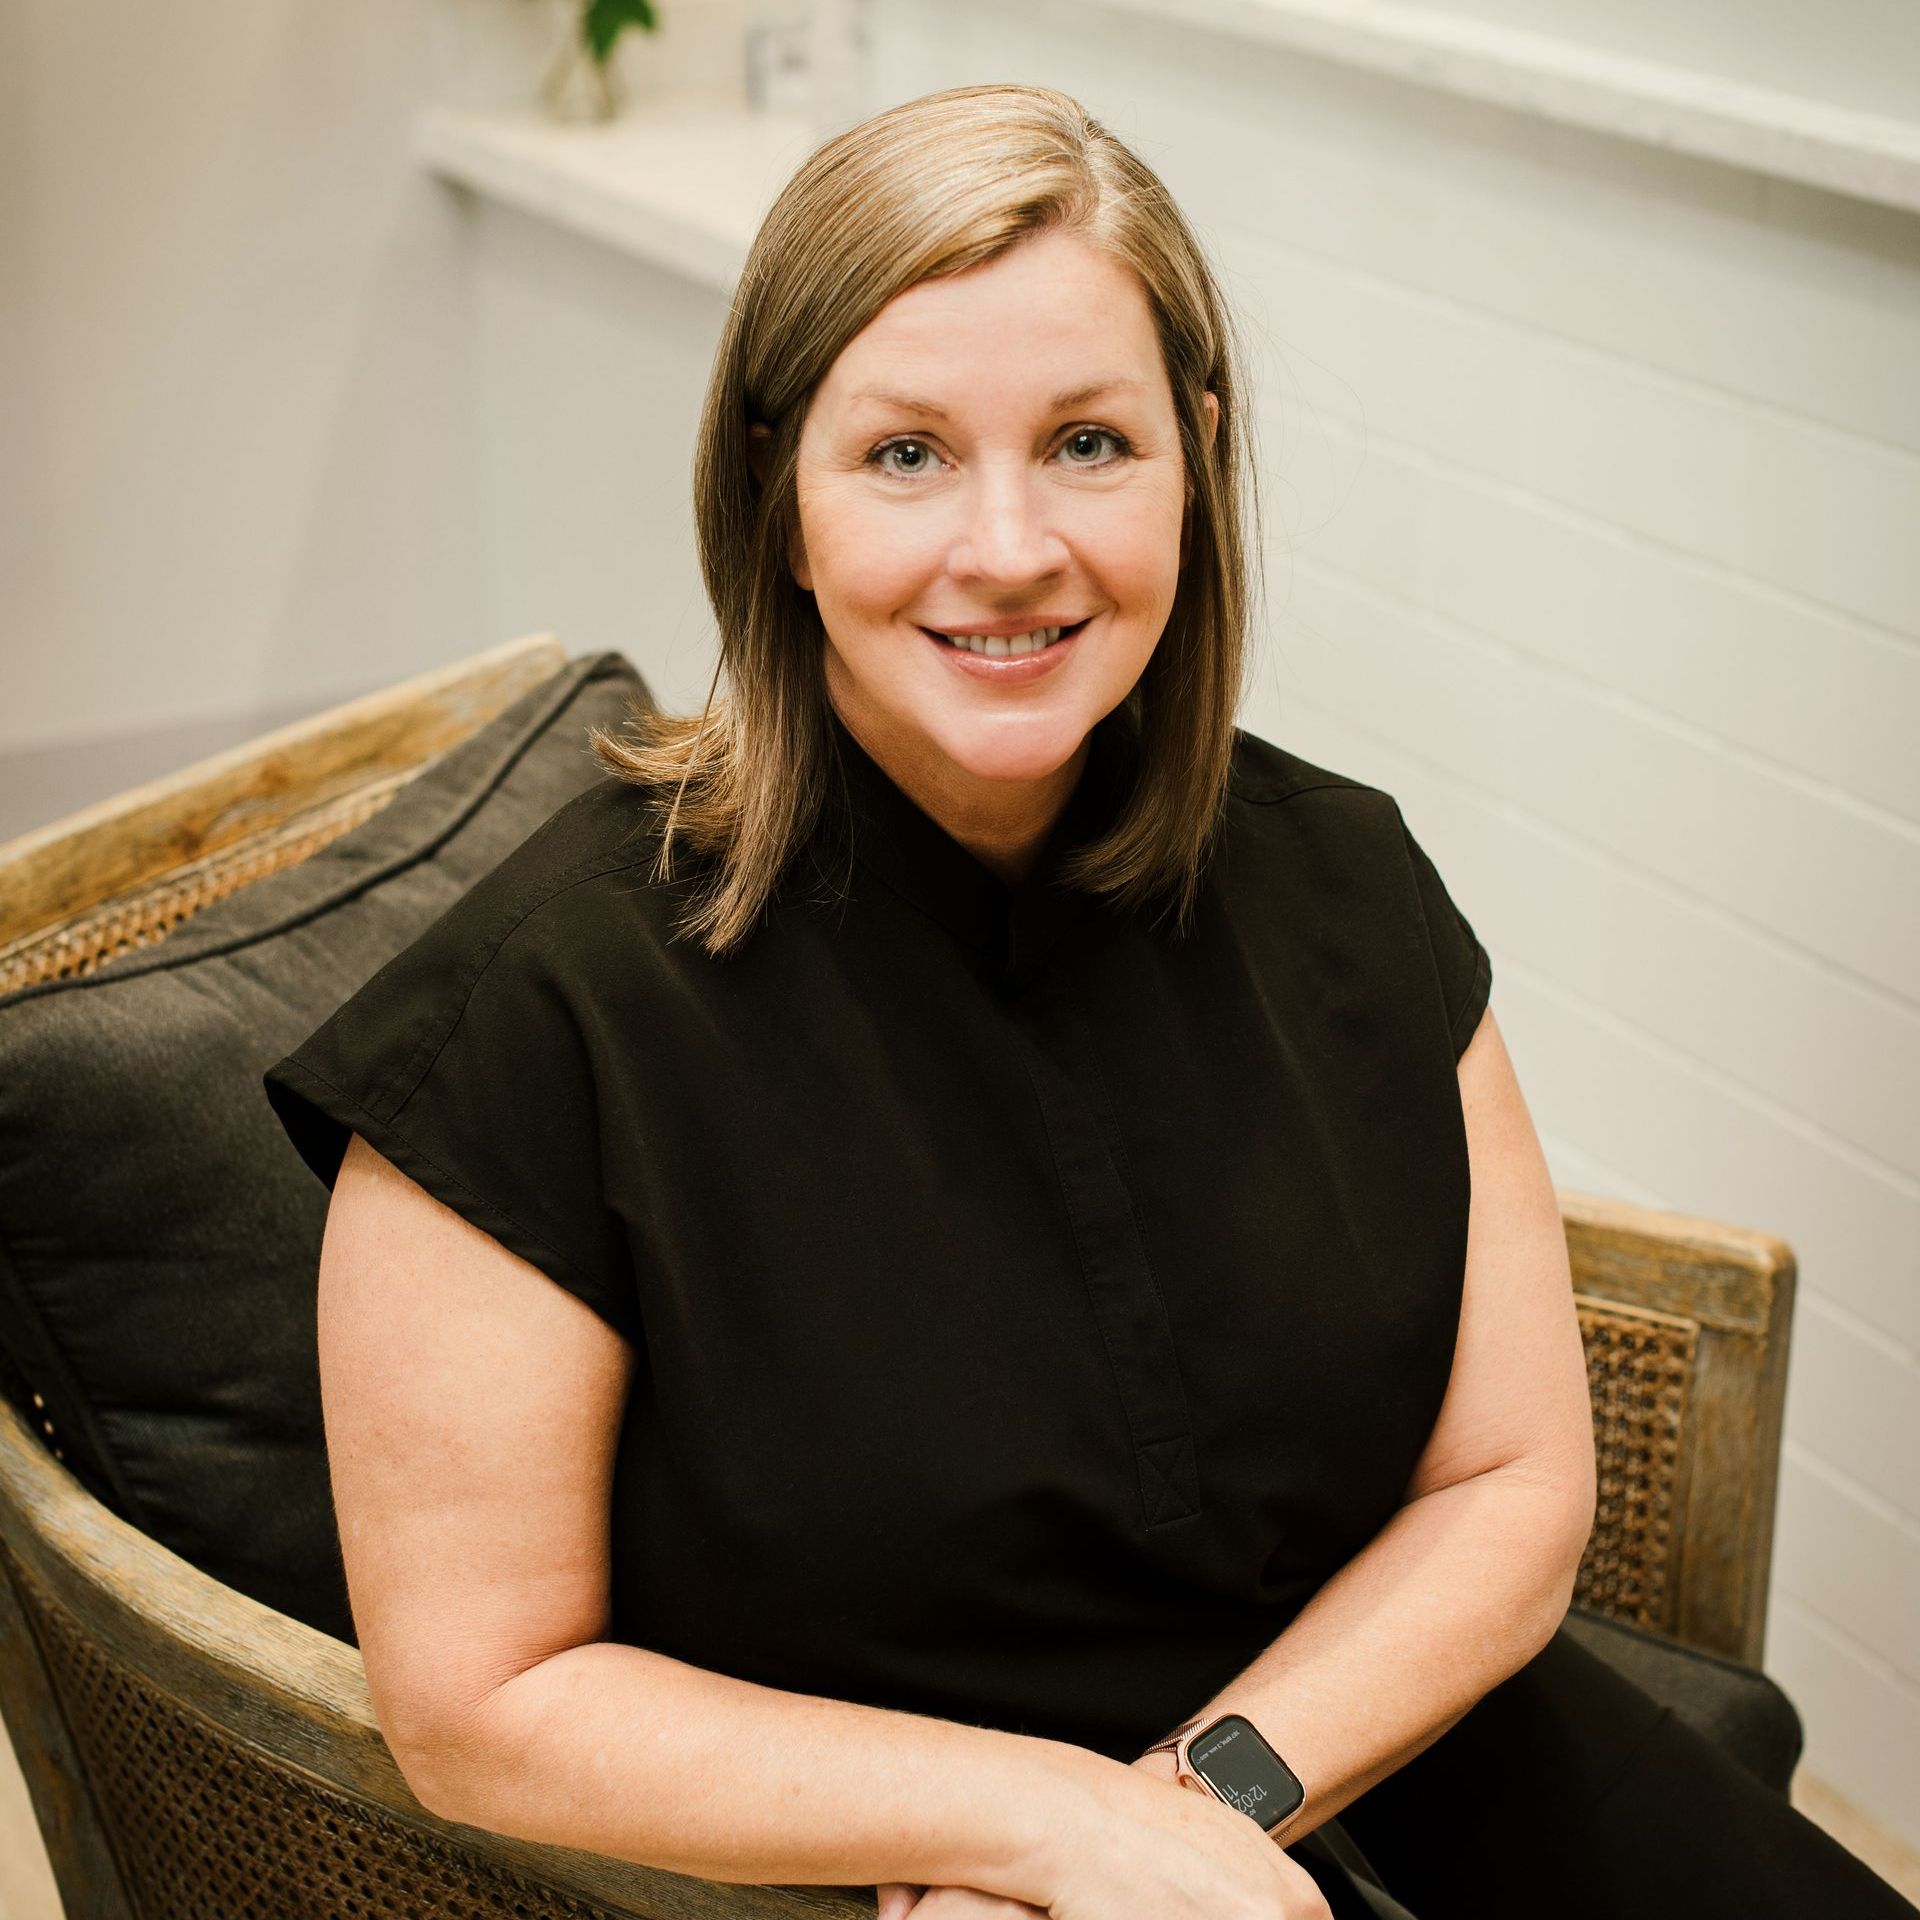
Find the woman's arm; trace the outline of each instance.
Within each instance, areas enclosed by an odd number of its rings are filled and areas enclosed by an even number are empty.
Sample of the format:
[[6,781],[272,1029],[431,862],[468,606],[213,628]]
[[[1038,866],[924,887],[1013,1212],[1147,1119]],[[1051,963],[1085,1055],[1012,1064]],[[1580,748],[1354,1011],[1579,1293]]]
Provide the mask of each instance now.
[[793,1883],[952,1882],[1044,1897],[1041,1851],[1048,1819],[1090,1757],[1073,1745],[759,1686],[608,1638],[610,1497],[617,1442],[634,1359],[626,1341],[588,1306],[417,1186],[356,1135],[337,1179],[321,1254],[318,1334],[327,1448],[353,1614],[375,1715],[408,1784],[426,1807],[454,1821],[718,1880]]
[[[1245,1712],[1302,1780],[1308,1799],[1280,1837],[1297,1839],[1412,1758],[1545,1645],[1566,1613],[1596,1507],[1592,1415],[1562,1220],[1548,1167],[1491,1010],[1458,1063],[1473,1185],[1462,1309],[1455,1359],[1441,1411],[1398,1511],[1374,1539],[1327,1582],[1278,1639],[1204,1708]],[[1151,1755],[1133,1765],[1172,1778],[1172,1756]]]

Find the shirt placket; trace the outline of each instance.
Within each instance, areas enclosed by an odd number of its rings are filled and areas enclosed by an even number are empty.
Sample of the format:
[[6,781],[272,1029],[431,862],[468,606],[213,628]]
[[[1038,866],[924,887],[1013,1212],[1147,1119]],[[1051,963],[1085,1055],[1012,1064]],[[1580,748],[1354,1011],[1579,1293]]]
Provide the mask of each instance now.
[[1045,1127],[1090,1309],[1099,1328],[1128,1428],[1135,1463],[1141,1519],[1148,1531],[1192,1517],[1200,1511],[1197,1461],[1187,1400],[1166,1303],[1145,1245],[1097,1049],[1066,994],[1041,987],[1023,998],[1019,1019],[1028,1042],[1023,1059]]

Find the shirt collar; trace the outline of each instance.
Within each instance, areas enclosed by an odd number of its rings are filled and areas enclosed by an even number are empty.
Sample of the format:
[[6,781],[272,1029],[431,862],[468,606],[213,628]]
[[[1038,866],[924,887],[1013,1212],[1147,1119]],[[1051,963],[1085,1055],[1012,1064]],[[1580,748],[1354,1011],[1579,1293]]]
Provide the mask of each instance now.
[[1097,721],[1080,778],[1022,880],[1008,884],[918,806],[867,752],[829,702],[827,719],[844,780],[842,822],[849,829],[855,859],[919,909],[944,926],[970,949],[988,977],[1004,986],[1024,985],[1051,951],[1071,918],[1100,904],[1096,897],[1059,884],[1058,871],[1068,852],[1101,836],[1112,824],[1130,790],[1133,762],[1130,728],[1123,708]]

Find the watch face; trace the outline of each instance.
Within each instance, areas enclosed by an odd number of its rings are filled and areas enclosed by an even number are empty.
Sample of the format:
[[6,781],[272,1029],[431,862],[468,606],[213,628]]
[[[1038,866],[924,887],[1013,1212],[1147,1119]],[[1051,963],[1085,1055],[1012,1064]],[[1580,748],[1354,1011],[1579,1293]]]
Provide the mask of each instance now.
[[1188,1765],[1224,1800],[1270,1831],[1297,1810],[1305,1799],[1303,1785],[1246,1718],[1231,1713],[1221,1717],[1188,1745]]

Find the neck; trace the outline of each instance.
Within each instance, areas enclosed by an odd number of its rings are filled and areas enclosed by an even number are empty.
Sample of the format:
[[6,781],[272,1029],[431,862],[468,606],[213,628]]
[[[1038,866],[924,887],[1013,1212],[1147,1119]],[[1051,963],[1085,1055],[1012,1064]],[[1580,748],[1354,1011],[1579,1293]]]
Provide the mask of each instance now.
[[850,715],[835,698],[835,711],[859,745],[905,795],[976,859],[1009,886],[1016,886],[1029,875],[1044,843],[1075,790],[1091,750],[1090,737],[1082,740],[1065,764],[1032,780],[1009,780],[975,775],[923,740],[904,739],[861,714]]

